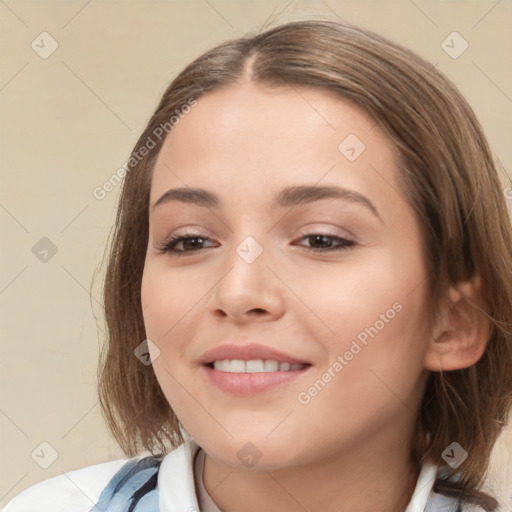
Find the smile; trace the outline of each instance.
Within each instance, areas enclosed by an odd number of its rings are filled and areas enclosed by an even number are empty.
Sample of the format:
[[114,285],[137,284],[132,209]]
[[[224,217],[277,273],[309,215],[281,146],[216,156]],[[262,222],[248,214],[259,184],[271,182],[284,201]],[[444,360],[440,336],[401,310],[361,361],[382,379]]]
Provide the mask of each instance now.
[[231,373],[260,373],[284,371],[284,372],[301,370],[307,366],[306,364],[291,364],[287,362],[280,362],[276,360],[268,359],[270,360],[254,359],[249,360],[233,359],[232,360],[227,359],[223,360],[216,360],[208,366],[216,371],[219,371]]

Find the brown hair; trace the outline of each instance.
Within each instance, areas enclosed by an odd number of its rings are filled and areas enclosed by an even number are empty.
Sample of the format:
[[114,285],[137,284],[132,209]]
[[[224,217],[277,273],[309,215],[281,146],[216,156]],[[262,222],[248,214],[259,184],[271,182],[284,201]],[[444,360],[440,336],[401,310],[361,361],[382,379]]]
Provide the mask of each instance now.
[[[505,425],[512,402],[512,333],[508,329],[512,324],[512,230],[505,199],[491,151],[473,111],[452,83],[429,63],[407,49],[363,28],[327,19],[290,22],[255,35],[227,41],[195,59],[171,82],[134,149],[120,197],[104,286],[104,308],[109,337],[101,355],[99,374],[99,398],[109,429],[127,455],[136,455],[140,447],[159,455],[184,442],[184,432],[165,397],[150,366],[144,366],[134,355],[134,350],[146,337],[142,314],[140,289],[148,238],[148,207],[152,166],[165,138],[147,152],[143,150],[149,138],[187,103],[210,91],[235,84],[243,77],[259,84],[312,86],[337,92],[371,114],[397,147],[401,156],[400,175],[402,192],[415,211],[423,228],[423,241],[428,263],[427,281],[430,293],[429,319],[437,318],[440,301],[448,286],[479,274],[486,288],[487,313],[491,321],[491,333],[486,351],[477,363],[463,370],[431,373],[417,420],[412,453],[417,462],[431,461],[446,469],[446,477],[438,477],[433,490],[475,503],[492,512],[497,506],[497,500],[481,491],[494,443]],[[447,466],[440,454],[455,440],[470,454],[456,470]]]

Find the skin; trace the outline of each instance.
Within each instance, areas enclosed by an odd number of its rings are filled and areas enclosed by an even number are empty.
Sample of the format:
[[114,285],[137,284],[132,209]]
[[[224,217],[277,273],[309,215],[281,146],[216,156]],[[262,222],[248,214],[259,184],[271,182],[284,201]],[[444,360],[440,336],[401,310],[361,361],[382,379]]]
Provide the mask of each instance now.
[[[166,397],[183,426],[207,453],[203,480],[207,490],[223,512],[246,511],[401,511],[410,500],[420,471],[410,460],[410,445],[429,370],[467,366],[479,358],[484,348],[474,343],[470,354],[460,348],[463,339],[450,336],[448,326],[440,326],[434,335],[426,321],[427,287],[420,226],[410,205],[402,197],[397,181],[398,152],[369,115],[338,95],[320,89],[301,87],[270,88],[244,81],[221,91],[210,92],[198,99],[198,105],[167,135],[152,176],[149,213],[150,233],[141,291],[146,333],[161,353],[152,350],[154,371]],[[269,345],[313,364],[307,373],[290,383],[261,393],[239,397],[220,390],[207,381],[198,360],[206,351],[229,340],[241,344],[253,342]],[[380,219],[361,203],[329,198],[290,208],[270,210],[271,197],[285,186],[302,185],[339,185],[367,196],[378,212]],[[397,302],[402,308],[307,405],[296,398],[324,374],[364,328],[371,326]],[[151,208],[170,187],[203,187],[219,195],[223,206],[214,209],[174,201]],[[171,235],[192,234],[212,240],[176,248],[190,251],[182,256],[162,253],[157,247]],[[324,248],[327,243],[303,237],[318,232],[353,240],[357,245],[338,251],[314,252],[311,247]],[[349,161],[337,148],[348,134],[355,134],[367,147],[355,161]],[[247,236],[252,236],[264,251],[253,263],[247,263],[235,250]],[[254,444],[262,458],[250,469],[236,455],[247,442]],[[442,351],[433,341],[444,333]],[[461,297],[454,291],[450,297],[456,302]]]

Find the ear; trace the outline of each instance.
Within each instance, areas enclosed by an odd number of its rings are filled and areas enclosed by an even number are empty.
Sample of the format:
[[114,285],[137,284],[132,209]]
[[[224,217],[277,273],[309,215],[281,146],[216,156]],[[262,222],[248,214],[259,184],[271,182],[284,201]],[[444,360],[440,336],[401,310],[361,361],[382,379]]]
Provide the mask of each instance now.
[[478,275],[472,279],[450,287],[441,306],[440,319],[435,328],[424,357],[424,368],[433,371],[447,371],[470,367],[480,359],[486,349],[490,334],[490,321],[486,313],[486,306],[483,295],[482,279]]

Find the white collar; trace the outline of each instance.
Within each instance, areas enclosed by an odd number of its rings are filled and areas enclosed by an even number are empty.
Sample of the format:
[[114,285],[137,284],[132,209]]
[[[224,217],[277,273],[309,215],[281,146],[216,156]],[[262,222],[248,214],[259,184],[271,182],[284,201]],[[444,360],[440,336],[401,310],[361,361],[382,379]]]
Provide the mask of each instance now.
[[431,493],[438,471],[438,466],[430,462],[425,462],[422,467],[418,478],[416,486],[411,499],[405,511],[406,512],[424,512],[426,505]]
[[194,480],[194,458],[200,446],[193,440],[189,440],[165,456],[161,463],[158,476],[159,502],[159,508],[160,512],[199,512]]
[[[193,440],[189,440],[165,456],[161,464],[158,477],[159,499],[159,507],[161,512],[199,512],[194,479],[194,459],[200,446]],[[434,464],[426,461],[422,466],[412,498],[407,507],[405,512],[424,512],[428,500],[439,468]]]

